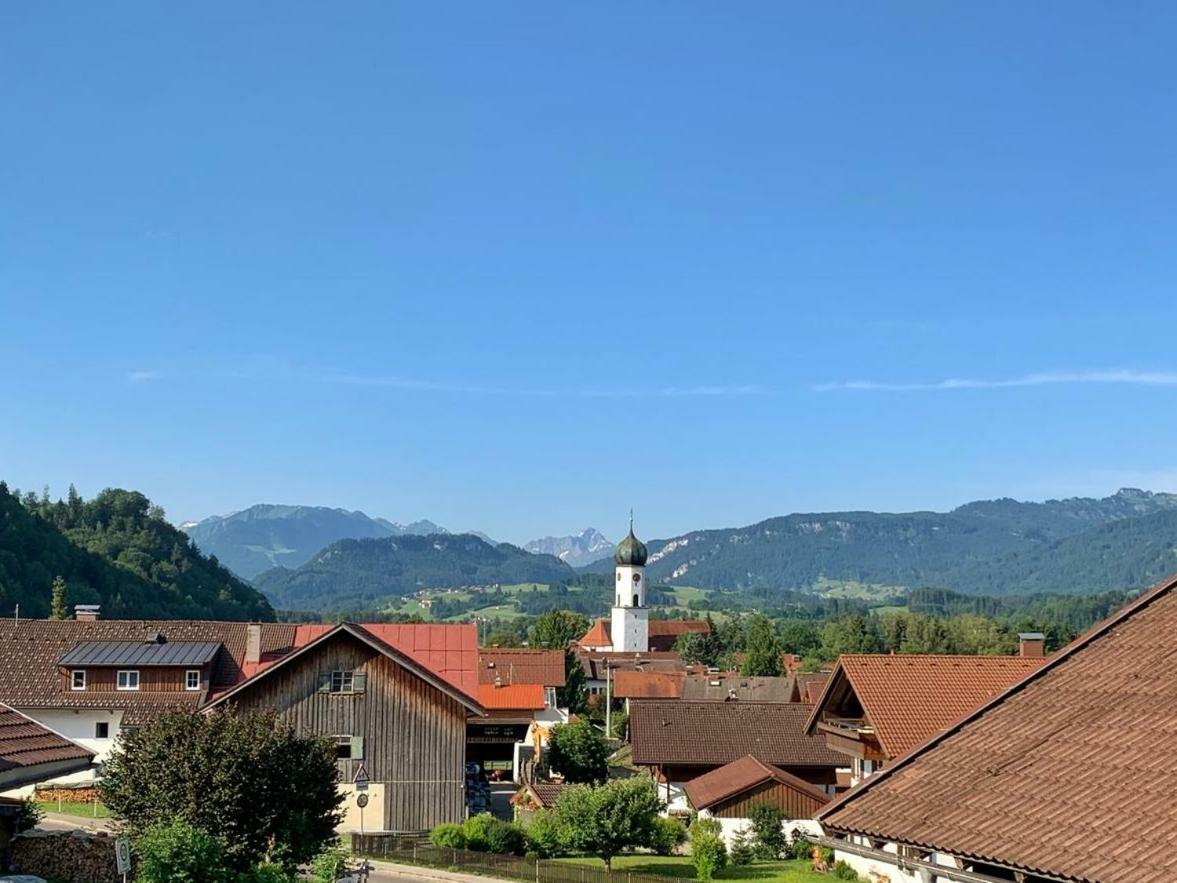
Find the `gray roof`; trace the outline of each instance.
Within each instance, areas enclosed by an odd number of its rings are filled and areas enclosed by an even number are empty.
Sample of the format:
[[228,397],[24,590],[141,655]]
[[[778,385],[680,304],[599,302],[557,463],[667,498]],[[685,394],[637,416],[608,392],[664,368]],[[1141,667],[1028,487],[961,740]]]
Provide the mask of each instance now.
[[686,677],[681,696],[682,700],[731,701],[790,702],[793,691],[793,679],[789,677],[753,677],[721,673]]
[[216,642],[192,642],[182,641],[161,643],[125,641],[90,641],[77,644],[59,658],[59,664],[65,666],[200,666],[211,662],[222,645]]

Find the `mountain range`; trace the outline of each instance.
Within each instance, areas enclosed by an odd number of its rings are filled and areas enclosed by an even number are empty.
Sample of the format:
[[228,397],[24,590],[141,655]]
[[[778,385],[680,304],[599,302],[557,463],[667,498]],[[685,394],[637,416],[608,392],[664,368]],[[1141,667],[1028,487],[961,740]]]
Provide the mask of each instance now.
[[212,556],[242,578],[251,579],[274,567],[297,568],[332,543],[345,538],[358,539],[413,535],[448,534],[446,529],[428,520],[402,524],[371,517],[362,512],[314,506],[259,504],[226,516],[214,516],[199,522],[182,525],[197,547],[204,553]]
[[523,547],[526,551],[536,554],[553,555],[576,567],[582,567],[611,556],[615,545],[594,528],[588,527],[574,535],[561,537],[546,537],[528,542]]
[[336,610],[370,608],[391,597],[409,595],[423,588],[441,588],[479,585],[526,583],[558,583],[576,581],[576,572],[566,563],[552,555],[535,555],[507,543],[493,545],[472,534],[436,534],[425,536],[408,535],[375,539],[345,539],[336,541],[297,569],[273,568],[255,578],[253,584],[282,609],[311,610]]
[[[946,513],[920,512],[893,514],[861,511],[786,515],[741,528],[696,531],[672,538],[649,541],[649,578],[657,583],[743,590],[768,597],[777,589],[811,589],[831,580],[905,588],[928,586],[995,595],[1040,592],[1086,593],[1139,588],[1177,569],[1177,495],[1124,488],[1106,499],[1078,498],[1032,503],[1003,499],[970,503]],[[603,560],[584,569],[605,574],[612,565]]]

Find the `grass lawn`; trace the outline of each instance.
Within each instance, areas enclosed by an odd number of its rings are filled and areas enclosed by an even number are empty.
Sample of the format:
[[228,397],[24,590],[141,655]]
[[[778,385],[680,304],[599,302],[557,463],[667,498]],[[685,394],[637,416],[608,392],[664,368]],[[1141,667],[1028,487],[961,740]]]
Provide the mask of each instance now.
[[60,805],[55,801],[44,801],[37,804],[40,809],[44,811],[88,818],[108,818],[110,814],[107,808],[99,802],[96,807],[93,803],[63,801]]
[[[789,860],[772,862],[757,862],[743,866],[729,866],[716,874],[715,879],[737,883],[744,881],[760,883],[829,883],[833,878],[829,875],[813,872],[808,860]],[[614,869],[640,874],[695,879],[695,870],[688,856],[621,855],[614,858]],[[562,862],[585,865],[597,868],[604,868],[601,859],[582,857],[558,859]]]

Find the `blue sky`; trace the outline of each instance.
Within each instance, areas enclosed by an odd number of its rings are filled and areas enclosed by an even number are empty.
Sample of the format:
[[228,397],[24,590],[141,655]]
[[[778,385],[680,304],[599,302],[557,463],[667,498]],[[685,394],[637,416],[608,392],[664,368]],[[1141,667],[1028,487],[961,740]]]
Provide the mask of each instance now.
[[0,318],[4,341],[0,386],[0,475],[19,487],[139,487],[180,521],[269,501],[343,506],[402,520],[421,517],[515,541],[592,524],[616,537],[633,505],[640,534],[653,537],[805,510],[946,508],[974,498],[1103,495],[1124,484],[1177,490],[1177,359],[1172,346],[1177,309],[1177,7],[1170,3],[778,3],[285,3],[8,4],[0,8]]

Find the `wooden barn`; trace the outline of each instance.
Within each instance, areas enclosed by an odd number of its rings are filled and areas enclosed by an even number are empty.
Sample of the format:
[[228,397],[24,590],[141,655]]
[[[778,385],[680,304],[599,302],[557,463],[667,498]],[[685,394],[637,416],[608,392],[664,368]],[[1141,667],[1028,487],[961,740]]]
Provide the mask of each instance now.
[[[465,771],[467,718],[484,710],[463,688],[465,680],[476,688],[477,651],[472,635],[458,634],[453,627],[363,626],[346,623],[327,629],[305,645],[282,657],[252,678],[217,696],[206,708],[232,704],[244,712],[274,710],[302,733],[333,736],[337,744],[341,787],[347,796],[347,827],[354,827],[358,810],[354,796],[354,782],[362,775],[369,780],[365,824],[366,829],[417,833],[443,822],[459,822],[466,816]],[[386,641],[380,634],[382,628],[391,632]]]
[[748,819],[753,806],[770,805],[779,809],[784,819],[811,819],[831,800],[830,796],[812,784],[777,767],[763,762],[751,755],[739,759],[692,780],[685,785],[686,796],[693,809],[721,819]]

